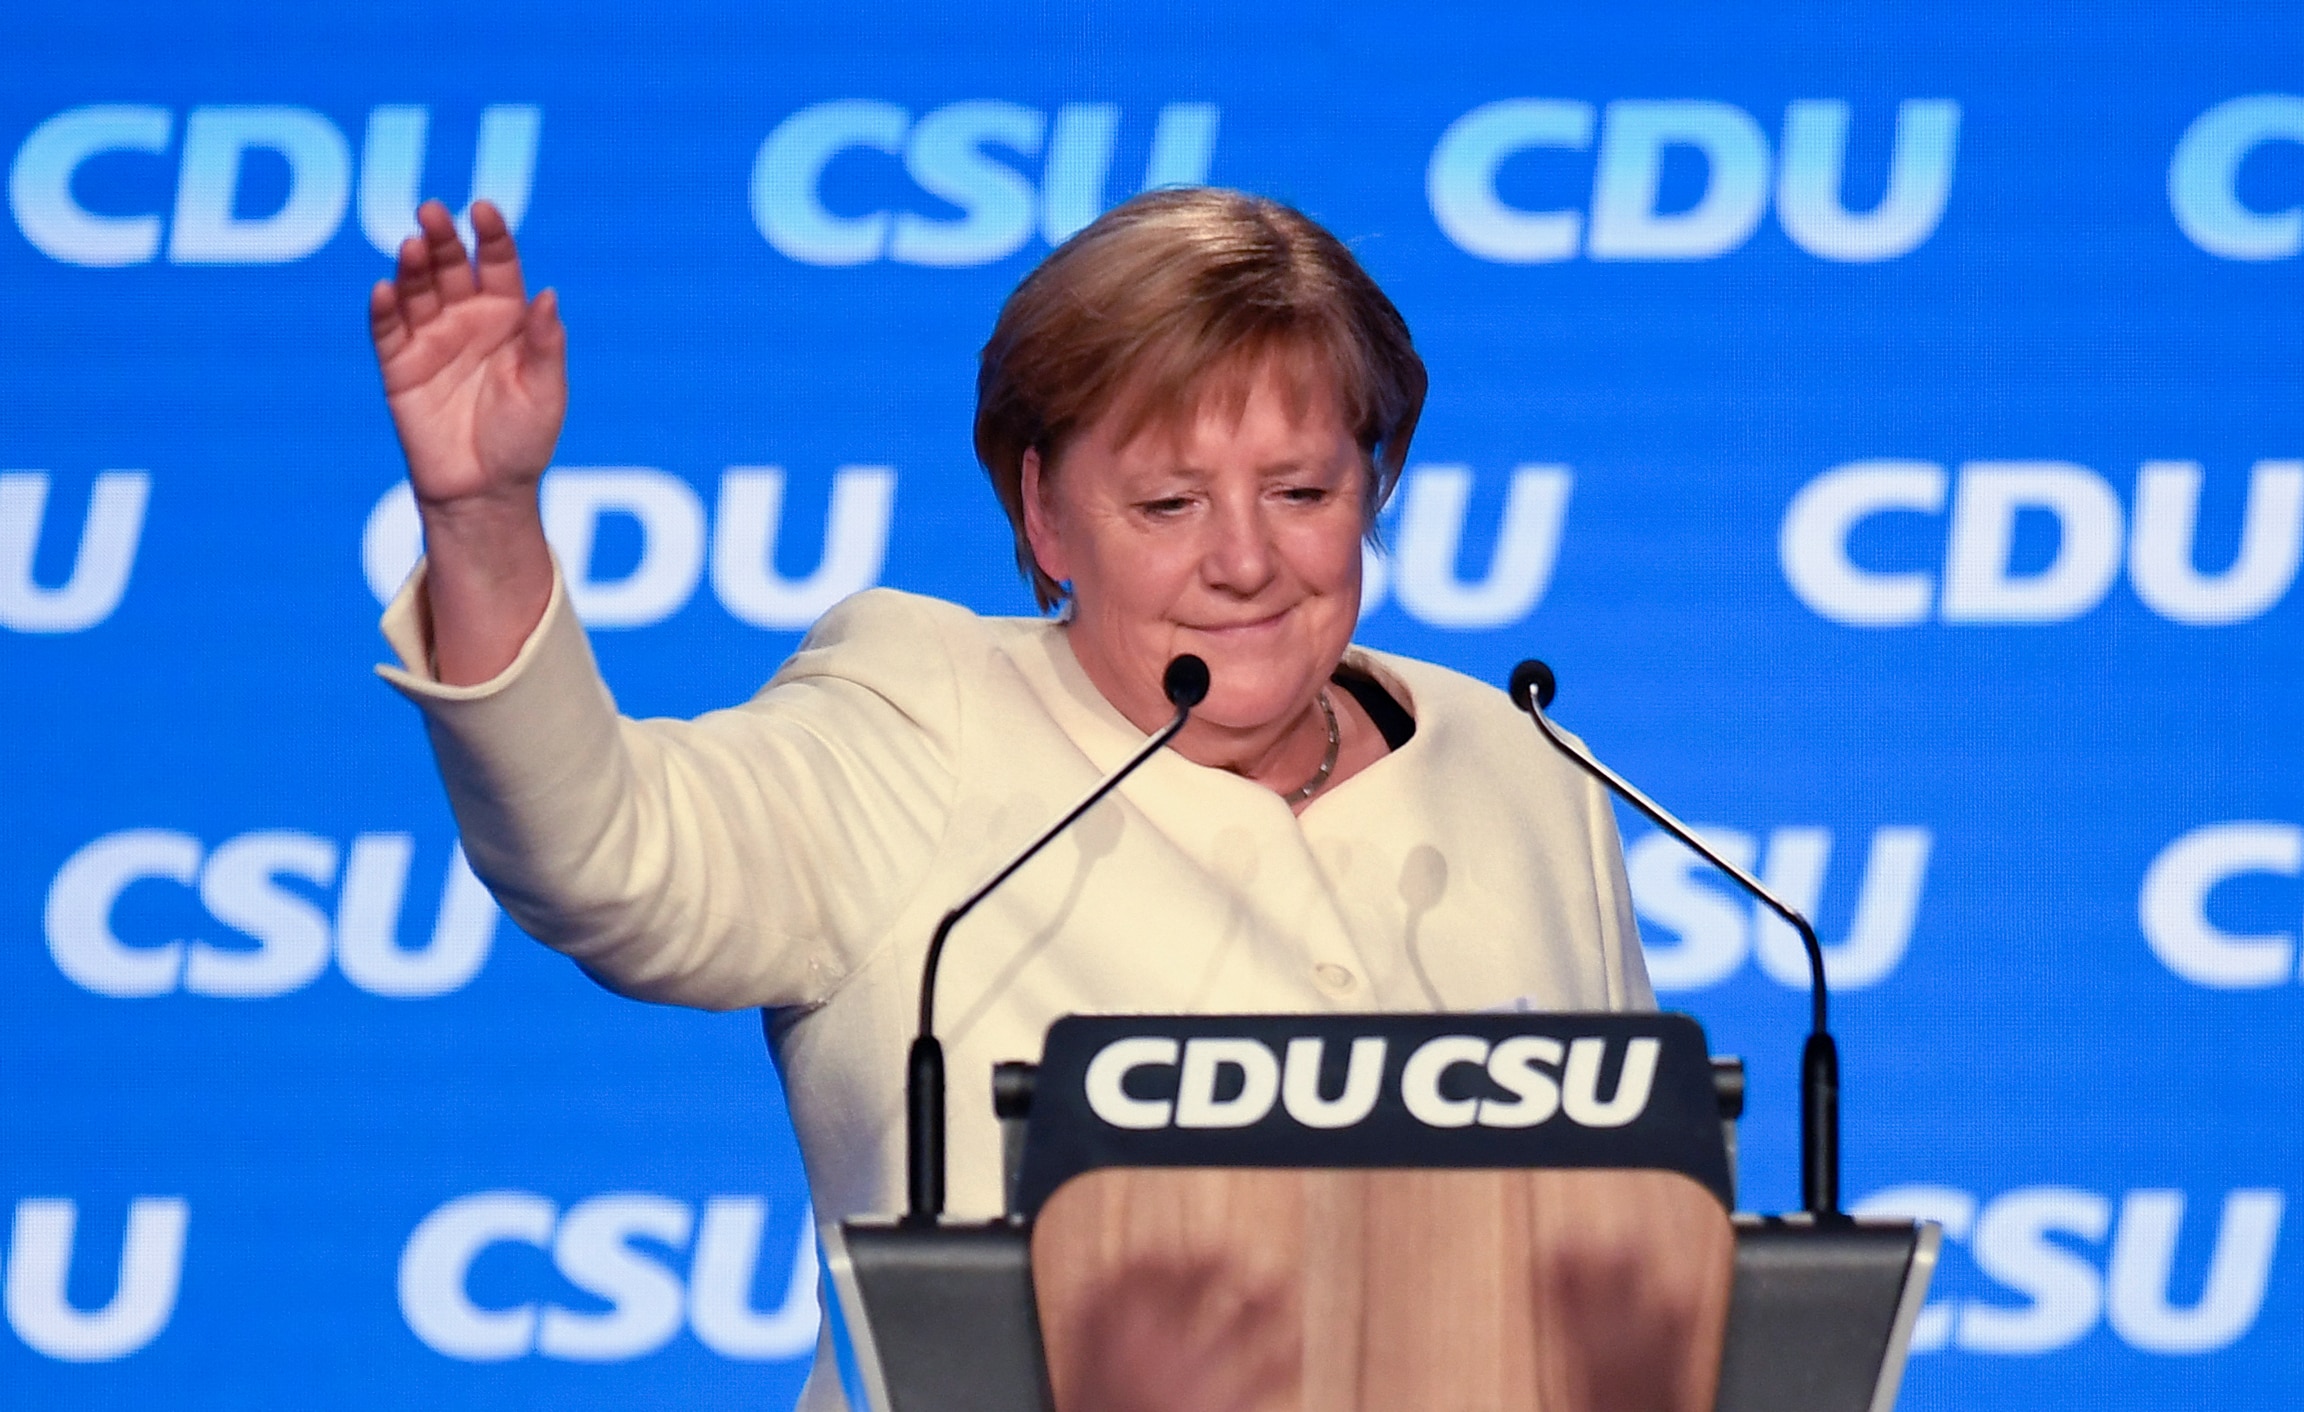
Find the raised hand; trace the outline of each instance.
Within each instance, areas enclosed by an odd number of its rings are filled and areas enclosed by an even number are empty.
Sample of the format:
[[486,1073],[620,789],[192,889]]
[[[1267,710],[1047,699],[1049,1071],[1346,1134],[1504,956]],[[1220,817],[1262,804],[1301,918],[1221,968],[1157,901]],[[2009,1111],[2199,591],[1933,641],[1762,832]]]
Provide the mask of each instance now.
[[550,458],[566,409],[565,336],[552,290],[527,299],[515,244],[500,212],[488,201],[474,202],[472,221],[477,240],[477,269],[469,259],[444,205],[429,200],[417,212],[421,233],[402,242],[395,279],[378,282],[370,296],[371,331],[391,408],[419,500],[435,506],[472,497],[521,493],[536,484]]
[[420,233],[401,244],[395,278],[377,283],[369,298],[371,330],[384,383],[423,521],[429,571],[424,602],[430,613],[433,667],[441,681],[464,686],[487,681],[511,662],[549,603],[554,572],[539,515],[537,485],[551,457],[566,409],[565,336],[552,291],[527,299],[515,245],[500,211],[484,200],[472,206],[478,260],[469,260],[445,206],[431,200],[417,211]]

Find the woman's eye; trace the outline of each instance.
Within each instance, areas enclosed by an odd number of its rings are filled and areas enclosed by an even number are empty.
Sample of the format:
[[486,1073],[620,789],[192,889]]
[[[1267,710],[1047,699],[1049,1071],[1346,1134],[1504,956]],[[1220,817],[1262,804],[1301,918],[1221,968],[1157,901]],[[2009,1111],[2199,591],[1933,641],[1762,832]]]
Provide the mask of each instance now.
[[1328,497],[1328,491],[1324,487],[1310,486],[1287,487],[1283,492],[1283,497],[1294,503],[1305,504],[1317,504],[1322,502]]

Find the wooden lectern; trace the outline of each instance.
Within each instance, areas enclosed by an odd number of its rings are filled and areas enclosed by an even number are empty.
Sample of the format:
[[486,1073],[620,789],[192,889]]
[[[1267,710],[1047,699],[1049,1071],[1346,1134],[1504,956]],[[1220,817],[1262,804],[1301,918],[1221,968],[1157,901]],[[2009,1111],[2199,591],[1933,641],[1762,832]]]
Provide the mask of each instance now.
[[827,1237],[828,1261],[872,1412],[1189,1412],[1432,1408],[1531,1412],[1888,1411],[1935,1258],[1937,1229],[1905,1223],[1731,1219],[1733,1187],[1720,1100],[1700,1027],[1682,1015],[1496,1015],[1073,1017],[1053,1026],[1036,1073],[1014,1065],[996,1084],[1004,1123],[1016,1128],[1009,1218],[988,1224],[849,1222]]

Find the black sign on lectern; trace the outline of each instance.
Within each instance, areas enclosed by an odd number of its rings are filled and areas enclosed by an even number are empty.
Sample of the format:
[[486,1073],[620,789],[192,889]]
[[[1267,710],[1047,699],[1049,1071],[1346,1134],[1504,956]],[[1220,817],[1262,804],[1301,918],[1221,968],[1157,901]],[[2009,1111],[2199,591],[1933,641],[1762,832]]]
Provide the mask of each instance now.
[[1733,1197],[1705,1036],[1694,1019],[1668,1014],[1345,1015],[1067,1017],[1051,1027],[1036,1078],[1017,1199],[1020,1212],[1032,1216],[1065,1180],[1100,1167],[1516,1168],[1561,1167],[1670,1170],[1690,1176],[1732,1209]]

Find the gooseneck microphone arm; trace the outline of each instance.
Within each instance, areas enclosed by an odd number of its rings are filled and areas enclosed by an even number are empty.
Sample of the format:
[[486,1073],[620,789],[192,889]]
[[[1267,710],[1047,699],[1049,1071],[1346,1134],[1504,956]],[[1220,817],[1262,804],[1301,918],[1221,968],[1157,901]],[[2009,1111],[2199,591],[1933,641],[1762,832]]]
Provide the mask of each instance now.
[[946,1186],[946,1082],[943,1049],[935,1033],[934,1014],[940,962],[953,927],[1020,868],[1180,733],[1188,722],[1191,710],[1205,699],[1210,685],[1209,671],[1201,658],[1186,653],[1171,660],[1163,675],[1163,691],[1176,714],[1133,755],[987,881],[942,917],[931,937],[923,968],[918,1029],[909,1051],[907,1077],[907,1112],[908,1224],[934,1224],[943,1214]]
[[1828,992],[1821,946],[1810,922],[1744,869],[1718,851],[1679,820],[1560,731],[1544,712],[1557,692],[1556,676],[1545,663],[1533,659],[1518,664],[1510,678],[1510,696],[1555,747],[1661,828],[1723,872],[1790,925],[1800,937],[1808,959],[1811,982],[1811,1030],[1804,1047],[1802,1071],[1801,1175],[1803,1208],[1819,1218],[1839,1216],[1839,1078],[1837,1049],[1828,1027]]

